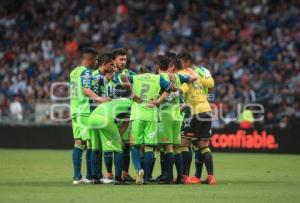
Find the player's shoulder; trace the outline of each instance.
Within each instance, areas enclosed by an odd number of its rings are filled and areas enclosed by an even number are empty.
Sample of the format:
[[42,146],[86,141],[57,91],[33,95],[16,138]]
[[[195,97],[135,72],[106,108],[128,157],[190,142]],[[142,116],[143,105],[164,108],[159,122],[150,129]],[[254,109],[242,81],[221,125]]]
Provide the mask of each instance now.
[[205,78],[212,77],[210,71],[207,67],[203,66],[199,66],[201,67],[197,67],[197,71],[201,72],[203,74],[205,75],[203,76],[207,77]]
[[101,75],[98,69],[94,70],[93,69],[92,74],[93,76],[100,75]]
[[130,70],[128,70],[129,75],[132,76],[136,75],[136,73],[134,71]]

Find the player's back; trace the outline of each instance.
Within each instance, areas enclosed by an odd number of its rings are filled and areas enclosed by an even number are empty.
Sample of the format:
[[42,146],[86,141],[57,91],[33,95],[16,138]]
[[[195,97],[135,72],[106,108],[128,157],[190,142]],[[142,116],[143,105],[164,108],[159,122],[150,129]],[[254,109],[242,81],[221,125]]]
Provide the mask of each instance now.
[[139,97],[141,97],[144,102],[148,102],[158,97],[161,89],[160,86],[160,77],[161,76],[150,73],[146,73],[138,75],[137,75],[133,77],[133,88],[132,90],[135,95]]
[[142,103],[133,102],[132,106],[131,119],[132,120],[138,119],[141,120],[157,120],[157,108],[153,107],[147,107],[147,103],[158,98],[159,95],[161,90],[160,83],[160,77],[161,76],[150,73],[143,73],[145,74],[141,74],[133,76],[133,83],[132,90],[133,94],[141,98],[142,99]]
[[71,112],[72,116],[79,114],[90,114],[89,99],[84,93],[83,90],[84,87],[90,87],[91,75],[92,74],[90,70],[83,66],[79,66],[77,67],[71,71],[70,76],[70,94],[71,100],[70,98],[71,108]]

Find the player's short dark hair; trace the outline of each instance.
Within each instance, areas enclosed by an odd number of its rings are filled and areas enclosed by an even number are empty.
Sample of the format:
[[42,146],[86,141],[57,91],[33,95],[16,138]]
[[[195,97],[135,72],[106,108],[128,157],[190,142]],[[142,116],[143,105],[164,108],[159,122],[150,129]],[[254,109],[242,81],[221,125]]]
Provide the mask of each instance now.
[[175,65],[175,68],[178,70],[182,70],[182,65],[179,58],[178,57],[174,57],[170,59],[170,63],[168,64],[172,65]]
[[117,48],[112,51],[112,52],[114,59],[118,56],[123,55],[121,56],[126,55],[127,55],[127,51],[123,48]]
[[186,51],[183,52],[178,55],[178,57],[179,59],[185,61],[190,61],[192,64],[194,61],[194,60],[191,54]]
[[173,50],[169,50],[166,54],[165,52],[165,56],[169,58],[169,59],[174,58],[178,57],[177,56],[176,54]]
[[155,62],[157,66],[158,64],[159,68],[159,69],[164,71],[168,70],[169,65],[170,61],[171,60],[167,57],[162,55],[158,55],[156,58]]
[[96,49],[92,47],[85,47],[81,49],[81,54],[82,56],[86,54],[93,55],[98,55],[98,53]]
[[101,65],[109,63],[114,59],[113,54],[109,52],[104,53],[100,54],[100,55],[98,59],[98,66]]

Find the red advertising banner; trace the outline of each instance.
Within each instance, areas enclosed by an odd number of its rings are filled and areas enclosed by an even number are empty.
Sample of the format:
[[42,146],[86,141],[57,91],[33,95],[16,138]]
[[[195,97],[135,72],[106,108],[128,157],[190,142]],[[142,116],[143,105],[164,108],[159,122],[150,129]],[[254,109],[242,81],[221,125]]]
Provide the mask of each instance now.
[[214,129],[212,134],[211,145],[214,151],[227,152],[257,152],[280,153],[300,153],[300,148],[297,143],[300,143],[300,128],[296,129],[246,129],[248,130],[240,129]]

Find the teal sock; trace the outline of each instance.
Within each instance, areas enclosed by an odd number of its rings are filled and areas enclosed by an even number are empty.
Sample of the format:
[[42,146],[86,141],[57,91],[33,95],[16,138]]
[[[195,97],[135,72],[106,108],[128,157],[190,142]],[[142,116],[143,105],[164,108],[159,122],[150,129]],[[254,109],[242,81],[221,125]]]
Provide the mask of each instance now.
[[122,169],[123,153],[121,152],[114,152],[114,158],[115,174],[115,178],[116,180],[120,180],[122,175]]
[[102,178],[103,177],[102,168],[102,150],[98,150],[100,151],[97,151],[97,156],[98,162],[97,173],[99,178]]
[[195,153],[195,169],[196,167],[195,175],[196,177],[201,178],[202,171],[203,167],[203,157],[200,151],[201,150],[196,150]]
[[93,150],[91,153],[91,163],[92,177],[93,179],[97,179],[99,178],[98,175],[98,171],[99,161],[97,156],[97,152],[99,151]]
[[92,150],[91,149],[87,149],[86,152],[86,165],[87,171],[86,178],[88,179],[92,179],[92,171],[91,166],[92,168],[91,158],[91,154]]
[[132,160],[135,170],[137,171],[142,169],[141,165],[141,161],[140,158],[141,160],[140,153],[140,147],[138,146],[133,146],[131,152],[132,156]]
[[165,155],[165,166],[167,174],[168,180],[169,181],[173,181],[173,174],[174,158],[174,153],[172,152],[167,152]]
[[183,158],[181,153],[179,153],[175,155],[175,164],[177,172],[177,178],[182,178],[183,172]]
[[153,151],[148,151],[144,153],[144,159],[145,175],[145,180],[147,181],[150,177],[151,169],[153,161],[154,155]]
[[74,178],[82,178],[81,171],[82,155],[82,151],[84,150],[80,149],[82,148],[74,147],[72,155],[73,164],[74,172]]
[[112,166],[113,162],[112,158],[113,154],[112,152],[104,152],[104,160],[106,168],[108,173],[112,173]]
[[150,173],[150,178],[152,178],[153,171],[155,166],[156,158],[155,156],[153,159],[153,160]]
[[161,171],[161,175],[162,175],[166,174],[166,170],[165,157],[165,152],[160,152],[160,159]]

